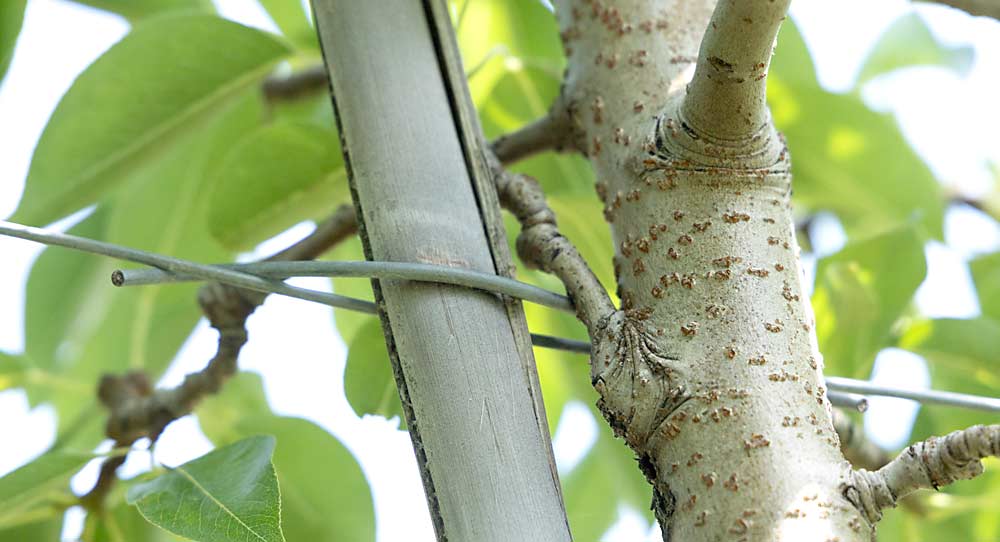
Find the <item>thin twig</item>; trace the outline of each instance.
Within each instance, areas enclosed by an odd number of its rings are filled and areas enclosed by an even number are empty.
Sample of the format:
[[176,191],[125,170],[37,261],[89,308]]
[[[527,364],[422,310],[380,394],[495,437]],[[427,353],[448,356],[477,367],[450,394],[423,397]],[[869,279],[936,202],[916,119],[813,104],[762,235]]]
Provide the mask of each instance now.
[[531,156],[531,155],[548,150],[562,150],[571,144],[571,131],[565,115],[555,115],[551,113],[528,124],[516,131],[499,137],[491,143],[491,147],[498,160],[504,165],[508,165]]
[[882,467],[892,459],[889,453],[875,444],[866,437],[863,427],[839,409],[833,409],[833,426],[839,437],[841,449],[847,459],[856,467],[874,470]]
[[938,489],[959,480],[974,478],[983,472],[982,458],[1000,456],[1000,425],[979,425],[953,432],[943,437],[934,437],[912,445],[890,462],[874,472],[862,469],[852,472],[851,483],[844,488],[843,494],[866,518],[873,525],[882,518],[882,510],[896,506],[899,499],[919,489]]
[[[833,426],[839,437],[841,451],[853,467],[874,471],[884,466],[894,458],[891,453],[876,444],[866,436],[863,424],[856,422],[840,409],[833,409]],[[926,513],[925,507],[922,500],[915,495],[900,499],[899,503],[912,513],[922,515]]]
[[589,342],[571,339],[532,333],[531,336],[533,345],[537,347],[547,348],[581,354],[590,355],[591,347]]
[[[206,395],[217,393],[224,383],[236,373],[239,353],[247,340],[245,323],[250,314],[263,303],[267,293],[244,290],[226,284],[208,283],[198,292],[198,301],[211,326],[219,331],[217,352],[203,370],[187,375],[178,387],[155,391],[143,372],[131,372],[124,375],[106,375],[102,377],[98,393],[99,399],[110,412],[105,432],[119,447],[129,447],[146,436],[154,443],[169,424],[191,412]],[[357,226],[353,208],[345,205],[340,207],[332,216],[307,237],[269,258],[270,261],[315,257],[357,231]],[[117,468],[126,461],[124,455],[104,460],[95,486],[81,498],[81,503],[90,510],[100,509],[107,494],[114,485]]]
[[542,189],[534,179],[525,175],[501,171],[497,176],[497,190],[501,204],[517,217],[522,226],[522,230],[517,239],[517,251],[523,263],[537,267],[556,276],[561,280],[574,304],[578,318],[586,325],[592,336],[600,322],[615,312],[615,307],[605,289],[573,244],[558,231],[554,213],[548,206]]
[[305,96],[319,93],[328,89],[329,83],[325,65],[318,64],[286,76],[273,76],[265,80],[262,85],[262,91],[268,102],[289,101],[298,99]]

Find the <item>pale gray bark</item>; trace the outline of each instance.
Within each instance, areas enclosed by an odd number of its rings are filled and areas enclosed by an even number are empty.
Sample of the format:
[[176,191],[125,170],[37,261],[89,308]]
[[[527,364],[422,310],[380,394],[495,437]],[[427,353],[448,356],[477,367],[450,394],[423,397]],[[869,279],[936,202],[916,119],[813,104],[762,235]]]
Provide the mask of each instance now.
[[[448,286],[386,280],[373,282],[389,351],[438,538],[452,541],[569,540],[569,534],[530,361],[523,319],[512,318],[509,305],[495,295]],[[426,8],[422,3],[343,0],[315,0],[314,8],[331,82],[345,156],[367,257],[375,260],[427,262],[492,272],[502,260],[494,231],[487,231],[477,207],[491,201],[483,183],[474,181],[486,168],[470,152],[469,129],[456,129],[456,115],[468,122],[468,113],[455,106],[454,79],[442,74],[433,34],[441,29],[427,16],[440,12],[440,6]]]
[[770,122],[764,99],[764,85],[774,37],[787,2],[753,1],[671,1],[625,0],[609,3],[562,1],[556,6],[569,64],[559,105],[571,116],[575,141],[585,141],[616,246],[615,264],[622,307],[595,332],[591,374],[600,398],[598,404],[613,428],[639,456],[640,466],[653,486],[653,508],[666,540],[702,541],[733,540],[857,541],[869,538],[870,526],[841,492],[851,471],[839,448],[824,388],[811,311],[804,290],[790,209],[789,154]]
[[[615,1],[557,1],[557,15],[569,63],[562,90],[550,116],[568,115],[572,132],[565,137],[590,158],[615,245],[615,267],[621,310],[587,320],[592,340],[591,375],[605,419],[635,452],[653,491],[652,506],[666,540],[703,541],[732,540],[869,541],[881,508],[894,505],[896,493],[976,475],[979,457],[997,453],[997,427],[973,429],[916,447],[923,459],[899,458],[877,472],[853,471],[841,452],[824,383],[812,312],[804,290],[790,207],[790,157],[766,107],[766,77],[776,33],[789,3],[785,0]],[[561,274],[569,292],[581,286],[581,280]],[[916,474],[923,467],[930,481]]]
[[720,0],[708,25],[701,43],[696,70],[683,103],[681,122],[686,123],[700,135],[733,142],[741,140],[770,128],[766,98],[766,77],[775,37],[791,0],[770,0],[763,2],[740,0]]

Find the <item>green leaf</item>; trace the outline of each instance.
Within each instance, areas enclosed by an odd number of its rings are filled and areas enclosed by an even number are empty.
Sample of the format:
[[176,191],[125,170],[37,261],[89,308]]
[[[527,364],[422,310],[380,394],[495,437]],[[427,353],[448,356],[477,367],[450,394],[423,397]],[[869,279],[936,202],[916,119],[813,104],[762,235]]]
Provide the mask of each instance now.
[[279,440],[273,461],[281,484],[282,500],[283,528],[289,540],[348,540],[354,542],[375,542],[375,525],[373,501],[367,481],[354,457],[334,436],[312,422],[298,418],[265,415],[245,418],[237,425],[241,433],[264,433],[273,435]]
[[916,66],[939,66],[951,69],[964,76],[971,67],[975,52],[971,46],[947,47],[937,41],[924,21],[917,13],[912,12],[898,18],[881,36],[870,52],[862,67],[856,83],[856,89],[877,76],[902,68]]
[[[987,336],[978,333],[1000,332],[1000,323],[978,319],[969,321],[955,320],[935,320],[929,323],[930,333],[916,341],[914,336],[926,333],[922,325],[910,330],[903,338],[901,346],[924,356],[927,361],[931,379],[931,389],[991,397],[995,397],[1000,386],[996,349],[983,356],[987,348],[997,346],[999,335]],[[942,435],[977,424],[996,423],[996,414],[967,409],[929,405],[920,408],[911,436],[912,441],[922,440],[935,435]]]
[[[544,400],[547,420],[550,432],[556,432],[567,403],[574,399],[586,404],[594,403],[597,394],[589,387],[589,368],[587,355],[552,349],[536,347],[533,351]],[[532,332],[589,342],[586,328],[572,315],[531,304],[524,305],[529,328]],[[519,272],[518,276],[522,281],[527,278],[525,274]]]
[[61,515],[61,508],[56,505],[56,500],[64,502],[72,497],[68,486],[70,478],[95,456],[91,454],[54,451],[43,455],[0,478],[0,529],[31,522],[48,517]]
[[634,455],[621,439],[616,439],[608,425],[595,408],[591,406],[591,412],[597,419],[599,430],[597,441],[585,457],[568,475],[562,476],[567,513],[572,533],[580,540],[599,540],[617,518],[619,504],[628,504],[645,517],[648,523],[653,523],[653,516],[649,508],[652,495],[652,488],[642,475]]
[[268,102],[269,110],[275,122],[299,122],[310,123],[322,128],[327,128],[335,126],[336,120],[333,114],[332,103],[328,93],[325,89],[312,95],[307,95],[291,100],[280,100]]
[[[124,187],[111,203],[103,240],[122,245],[197,261],[213,262],[229,260],[230,254],[215,243],[207,233],[207,201],[199,195],[211,188],[208,174],[221,152],[236,136],[258,123],[259,101],[248,96],[192,138],[180,144],[139,174],[135,182]],[[196,300],[198,283],[115,289],[106,282],[80,295],[91,298],[83,302],[66,299],[67,308],[79,307],[74,319],[90,319],[89,310],[99,311],[100,317],[93,325],[83,326],[63,338],[58,375],[94,387],[102,374],[142,369],[155,381],[166,368],[201,316]],[[35,390],[37,394],[48,394],[59,416],[59,435],[78,429],[78,439],[73,445],[83,447],[92,446],[100,438],[99,417],[83,415],[89,407],[98,413],[92,387],[85,395],[58,393],[43,388]]]
[[[116,263],[108,258],[59,247],[47,247],[32,266],[26,289],[25,316],[25,352],[39,369],[56,370],[66,362],[67,350],[60,351],[59,347],[68,337],[97,325],[105,315],[107,296],[97,293],[108,290],[108,278]],[[108,207],[102,206],[67,232],[71,234],[92,239],[104,239],[109,213]]]
[[[619,492],[621,486],[618,480],[614,479],[614,469],[610,468],[608,463],[602,462],[605,454],[596,445],[568,475],[562,475],[565,505],[570,528],[575,538],[582,540],[601,540],[602,536],[615,521],[620,500]],[[604,420],[599,420],[598,424],[605,425]]]
[[266,406],[260,376],[242,372],[238,377],[226,385],[220,394],[205,401],[196,411],[203,431],[217,445],[223,445],[248,435],[269,434],[278,438],[273,461],[280,485],[282,498],[282,529],[289,541],[342,540],[370,542],[375,540],[374,510],[368,484],[356,460],[336,438],[314,423],[302,419],[272,415]]
[[[108,499],[108,504],[98,513],[91,512],[87,516],[81,540],[88,542],[167,542],[186,541],[190,539],[180,537],[168,532],[146,520],[140,513],[137,508],[126,503],[121,495],[112,494]],[[111,506],[109,502],[117,502],[117,505]]]
[[881,232],[917,220],[935,237],[942,237],[944,207],[941,188],[932,173],[906,141],[893,117],[870,110],[856,94],[837,94],[828,92],[819,87],[814,76],[803,75],[804,70],[813,73],[805,45],[791,21],[786,21],[779,36],[777,49],[768,79],[768,98],[775,124],[786,136],[791,153],[794,182],[794,201],[797,207],[806,211],[829,210],[836,213],[851,237]]
[[812,300],[820,349],[824,355],[828,373],[862,378],[867,376],[876,353],[888,343],[893,324],[900,318],[926,274],[926,265],[922,241],[911,227],[886,233],[863,241],[848,244],[842,251],[821,260],[817,266],[815,291]]
[[25,8],[27,0],[6,0],[0,4],[0,83],[4,79],[15,50],[16,42],[22,26]]
[[55,517],[44,520],[15,526],[8,528],[0,528],[0,542],[50,541],[51,540],[58,540],[62,529],[63,519],[61,513]]
[[[548,426],[551,434],[556,431],[567,403],[575,399],[587,404],[594,402],[596,398],[596,392],[583,392],[571,384],[572,378],[589,378],[588,356],[559,350],[535,347],[533,351],[544,401]],[[530,331],[548,335],[589,341],[585,329],[573,316],[525,303],[525,309]]]
[[133,173],[181,141],[204,130],[206,123],[270,72],[272,66],[289,52],[287,46],[270,35],[214,16],[185,14],[160,17],[139,25],[82,73],[58,105],[36,147],[22,200],[12,220],[32,224],[45,224],[94,202]]
[[2,391],[21,386],[25,371],[28,369],[28,363],[22,356],[10,354],[0,351],[0,391]]
[[[513,2],[490,0],[468,2],[460,8],[462,18],[458,21],[457,40],[467,72],[474,73],[469,82],[471,95],[477,107],[481,107],[485,98],[489,95],[497,81],[509,68],[507,58],[518,58],[520,63],[545,68],[558,78],[565,66],[556,18],[539,1]],[[537,95],[525,94],[524,106],[537,107]],[[542,107],[547,107],[549,102],[542,102]]]
[[209,439],[216,443],[231,442],[241,438],[236,427],[244,417],[271,414],[272,412],[265,395],[261,375],[253,372],[241,371],[228,381],[220,393],[206,397],[196,411],[201,429]]
[[[996,355],[1000,350],[1000,321],[984,318],[970,319],[937,319],[915,323],[909,326],[899,340],[899,347],[918,353],[926,358],[932,379],[932,388],[976,395],[995,396],[1000,388],[1000,358]],[[941,429],[946,433],[970,425],[995,421],[995,415],[963,409],[950,409],[942,407],[926,407],[922,411],[934,410],[951,411],[964,417],[963,424]]]
[[237,249],[248,249],[303,220],[327,216],[338,205],[349,200],[347,181],[336,133],[333,129],[299,122],[283,122],[262,127],[243,137],[226,155],[215,174],[215,189],[210,198],[209,227],[213,236],[225,245]]
[[281,31],[290,41],[303,48],[318,49],[318,44],[316,34],[301,2],[292,0],[258,0]]
[[[478,109],[485,134],[490,138],[514,131],[544,115],[560,90],[561,72],[530,66],[517,67],[513,69],[507,67],[481,102]],[[542,153],[511,166],[512,170],[530,175],[540,182],[548,196],[565,195],[583,196],[594,201],[594,174],[586,159],[575,154]]]
[[198,10],[206,12],[215,12],[214,7],[211,0],[143,0],[139,1],[133,0],[74,0],[75,2],[121,15],[134,24],[141,19],[171,11],[180,10]]
[[1000,321],[988,318],[960,319],[941,318],[911,325],[900,340],[900,346],[930,357],[939,362],[948,364],[962,370],[971,381],[984,377],[983,383],[993,385],[1000,388],[1000,373],[995,369],[1000,368],[1000,357],[996,356],[1000,349]]
[[969,266],[977,292],[982,314],[1000,321],[1000,252],[988,255],[981,256],[969,262]]
[[129,489],[126,501],[136,506],[147,520],[169,531],[200,542],[226,542],[234,540],[261,541],[285,541],[280,525],[280,497],[277,479],[271,458],[275,445],[275,437],[257,435],[216,450],[176,468],[150,481],[138,484]]
[[[477,108],[486,137],[493,138],[512,131],[546,114],[554,99],[559,93],[565,64],[555,19],[539,2],[507,2],[495,1],[463,2],[457,9],[461,18],[458,30],[458,42],[469,78],[470,93]],[[592,198],[594,179],[592,171],[584,158],[579,156],[548,153],[530,158],[513,166],[512,170],[528,174],[539,180],[548,195],[560,193],[586,194]]]
[[344,379],[345,395],[357,415],[373,414],[389,418],[396,416],[405,424],[405,420],[379,319],[371,318],[364,323],[351,340],[348,350]]

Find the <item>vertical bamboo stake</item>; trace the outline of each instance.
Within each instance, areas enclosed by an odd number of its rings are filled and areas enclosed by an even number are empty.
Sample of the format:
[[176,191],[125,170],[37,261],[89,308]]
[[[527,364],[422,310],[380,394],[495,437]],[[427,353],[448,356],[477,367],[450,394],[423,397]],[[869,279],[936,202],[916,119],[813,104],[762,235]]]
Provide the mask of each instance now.
[[[373,282],[389,352],[439,540],[524,540],[557,541],[571,539],[552,465],[551,448],[536,406],[537,387],[524,363],[523,321],[512,318],[503,300],[494,295],[447,286],[386,280]],[[426,262],[496,272],[497,244],[491,246],[479,205],[492,204],[482,193],[482,173],[469,146],[469,134],[449,92],[456,84],[448,79],[434,41],[440,30],[420,3],[341,0],[314,0],[314,10],[332,88],[342,143],[367,258],[375,260]]]

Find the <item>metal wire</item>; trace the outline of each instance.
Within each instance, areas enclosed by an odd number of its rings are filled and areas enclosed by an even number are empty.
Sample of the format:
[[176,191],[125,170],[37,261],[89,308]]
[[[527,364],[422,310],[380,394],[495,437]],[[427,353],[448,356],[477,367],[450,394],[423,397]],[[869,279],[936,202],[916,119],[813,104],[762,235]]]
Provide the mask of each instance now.
[[864,396],[830,389],[827,392],[827,397],[832,405],[836,407],[847,408],[860,412],[865,412],[869,405],[867,400]]
[[910,390],[878,385],[871,382],[839,377],[827,377],[826,381],[829,389],[869,395],[875,395],[907,399],[927,404],[936,404],[961,407],[992,412],[1000,412],[1000,399],[942,391],[930,390]]
[[229,269],[195,263],[189,261],[71,235],[51,232],[38,228],[0,221],[0,234],[57,246],[61,246],[148,265],[168,272],[192,275],[204,280],[213,280],[256,291],[267,293],[275,293],[342,308],[364,312],[374,312],[374,305],[370,302],[313,290],[291,286],[279,281],[267,279]]
[[[472,288],[489,292],[499,293],[570,313],[574,312],[573,304],[567,297],[541,288],[505,277],[466,269],[410,262],[360,261],[304,261],[280,262],[276,261],[238,264],[223,264],[214,266],[272,279],[282,279],[301,276],[347,277],[410,280],[448,284]],[[158,269],[131,269],[115,271],[112,278],[114,284],[118,286],[139,285],[198,280],[195,275],[171,273]]]
[[[376,313],[375,304],[369,301],[291,286],[274,279],[302,275],[370,277],[437,282],[468,287],[505,294],[562,310],[573,311],[569,298],[512,279],[465,270],[404,262],[303,262],[274,262],[251,264],[206,265],[103,242],[7,222],[0,220],[0,234],[108,256],[151,266],[156,269],[116,271],[111,278],[116,285],[145,284],[186,280],[211,280],[266,293],[274,293],[315,302],[334,307],[372,314]],[[875,385],[870,382],[840,377],[827,377],[828,396],[835,405],[863,410],[868,407],[865,398],[854,394],[875,395],[903,398],[930,404],[940,404],[1000,413],[1000,399],[933,390],[915,391]],[[531,333],[532,343],[536,346],[589,355],[590,346],[588,342]]]

